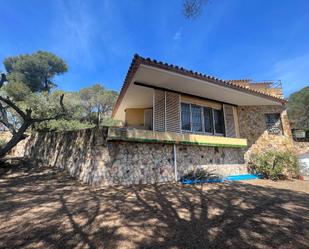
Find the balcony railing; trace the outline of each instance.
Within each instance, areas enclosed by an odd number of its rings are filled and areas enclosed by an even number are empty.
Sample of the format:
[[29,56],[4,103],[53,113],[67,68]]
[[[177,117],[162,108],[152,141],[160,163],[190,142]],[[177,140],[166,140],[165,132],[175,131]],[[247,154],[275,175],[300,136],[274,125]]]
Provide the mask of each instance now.
[[108,140],[128,141],[137,142],[149,142],[164,143],[175,144],[198,145],[202,146],[223,147],[247,147],[247,140],[242,138],[234,138],[218,136],[214,136],[193,134],[189,134],[187,133],[181,134],[173,132],[160,132],[154,131],[133,129],[123,128],[117,128],[113,127],[109,128],[108,135]]
[[280,97],[283,97],[282,87],[282,83],[281,80],[269,80],[259,81],[259,82],[248,79],[243,79],[245,80],[229,80],[232,82],[249,88],[257,90],[262,92]]

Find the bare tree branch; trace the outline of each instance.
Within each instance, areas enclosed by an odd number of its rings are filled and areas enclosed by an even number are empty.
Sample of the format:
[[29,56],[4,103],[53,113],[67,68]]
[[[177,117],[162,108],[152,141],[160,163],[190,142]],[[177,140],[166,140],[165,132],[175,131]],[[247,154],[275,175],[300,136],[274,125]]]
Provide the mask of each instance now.
[[35,123],[36,122],[40,122],[52,120],[58,119],[62,117],[66,114],[66,111],[63,103],[64,95],[65,94],[61,94],[59,102],[59,104],[61,108],[61,112],[55,115],[50,117],[40,118],[31,118],[31,112],[33,111],[30,109],[25,110],[27,111],[27,116],[29,116],[30,118],[28,119],[32,121],[31,122]]
[[6,75],[7,74],[2,73],[1,72],[0,85],[0,89],[7,80]]
[[205,6],[208,2],[208,0],[184,0],[183,5],[183,13],[185,17],[189,19],[193,19],[197,17],[197,16],[201,14],[203,7],[204,4]]
[[28,119],[29,118],[28,116],[28,112],[26,113],[21,110],[16,104],[9,99],[9,97],[5,98],[1,96],[0,97],[0,101],[4,102],[5,103],[10,107],[14,109],[23,119],[24,120]]
[[58,119],[64,116],[64,114],[58,114],[56,115],[51,117],[43,118],[38,118],[30,119],[34,122],[32,123],[36,123],[40,122],[53,120]]
[[1,115],[0,120],[1,123],[8,128],[13,135],[17,133],[16,132],[14,125],[9,122],[7,115],[7,107],[3,107],[2,103],[0,101],[0,111]]
[[63,101],[64,97],[64,94],[61,94],[60,99],[60,105],[63,113],[67,112],[66,111],[64,107]]

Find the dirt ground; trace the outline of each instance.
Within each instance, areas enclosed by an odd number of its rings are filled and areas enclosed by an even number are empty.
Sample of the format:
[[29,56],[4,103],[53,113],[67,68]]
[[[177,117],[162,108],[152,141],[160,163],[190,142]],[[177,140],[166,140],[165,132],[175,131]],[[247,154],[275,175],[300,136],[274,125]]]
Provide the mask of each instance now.
[[51,168],[30,168],[26,169],[17,168],[0,172],[0,248],[200,248],[309,248],[309,182],[296,180],[275,182],[260,180],[191,186],[183,186],[179,184],[167,184],[127,187],[92,188],[81,184],[70,178],[64,173]]

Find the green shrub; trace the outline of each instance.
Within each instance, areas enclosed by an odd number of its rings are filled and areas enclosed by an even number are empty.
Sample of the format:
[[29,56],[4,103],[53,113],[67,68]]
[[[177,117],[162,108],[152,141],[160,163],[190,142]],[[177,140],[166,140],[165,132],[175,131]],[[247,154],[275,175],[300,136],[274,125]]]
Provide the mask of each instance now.
[[204,169],[202,169],[198,168],[198,169],[190,171],[180,179],[185,180],[203,180],[214,179],[218,179],[221,177],[216,174],[214,174]]
[[59,119],[57,120],[52,120],[36,124],[35,126],[35,130],[38,131],[64,131],[77,130],[89,128],[93,127],[94,126],[88,123],[83,123],[77,120],[71,120]]
[[253,154],[250,159],[249,167],[253,173],[260,174],[264,177],[268,179],[276,180],[283,179],[287,177],[296,176],[299,172],[299,165],[297,156],[291,151],[268,151],[263,153]]

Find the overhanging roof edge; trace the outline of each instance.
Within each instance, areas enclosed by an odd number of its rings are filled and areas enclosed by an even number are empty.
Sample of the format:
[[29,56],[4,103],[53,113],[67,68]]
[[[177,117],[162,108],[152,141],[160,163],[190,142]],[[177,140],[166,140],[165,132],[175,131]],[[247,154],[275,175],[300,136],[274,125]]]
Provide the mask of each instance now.
[[200,73],[170,64],[165,63],[156,61],[149,58],[144,58],[136,54],[135,54],[133,58],[126,76],[125,80],[118,97],[112,113],[112,117],[114,117],[128,88],[132,81],[132,80],[140,65],[143,65],[158,68],[167,71],[197,79],[205,81],[225,87],[257,96],[283,104],[287,103],[287,100],[268,94],[259,91],[254,89],[247,88],[243,86],[211,76]]

